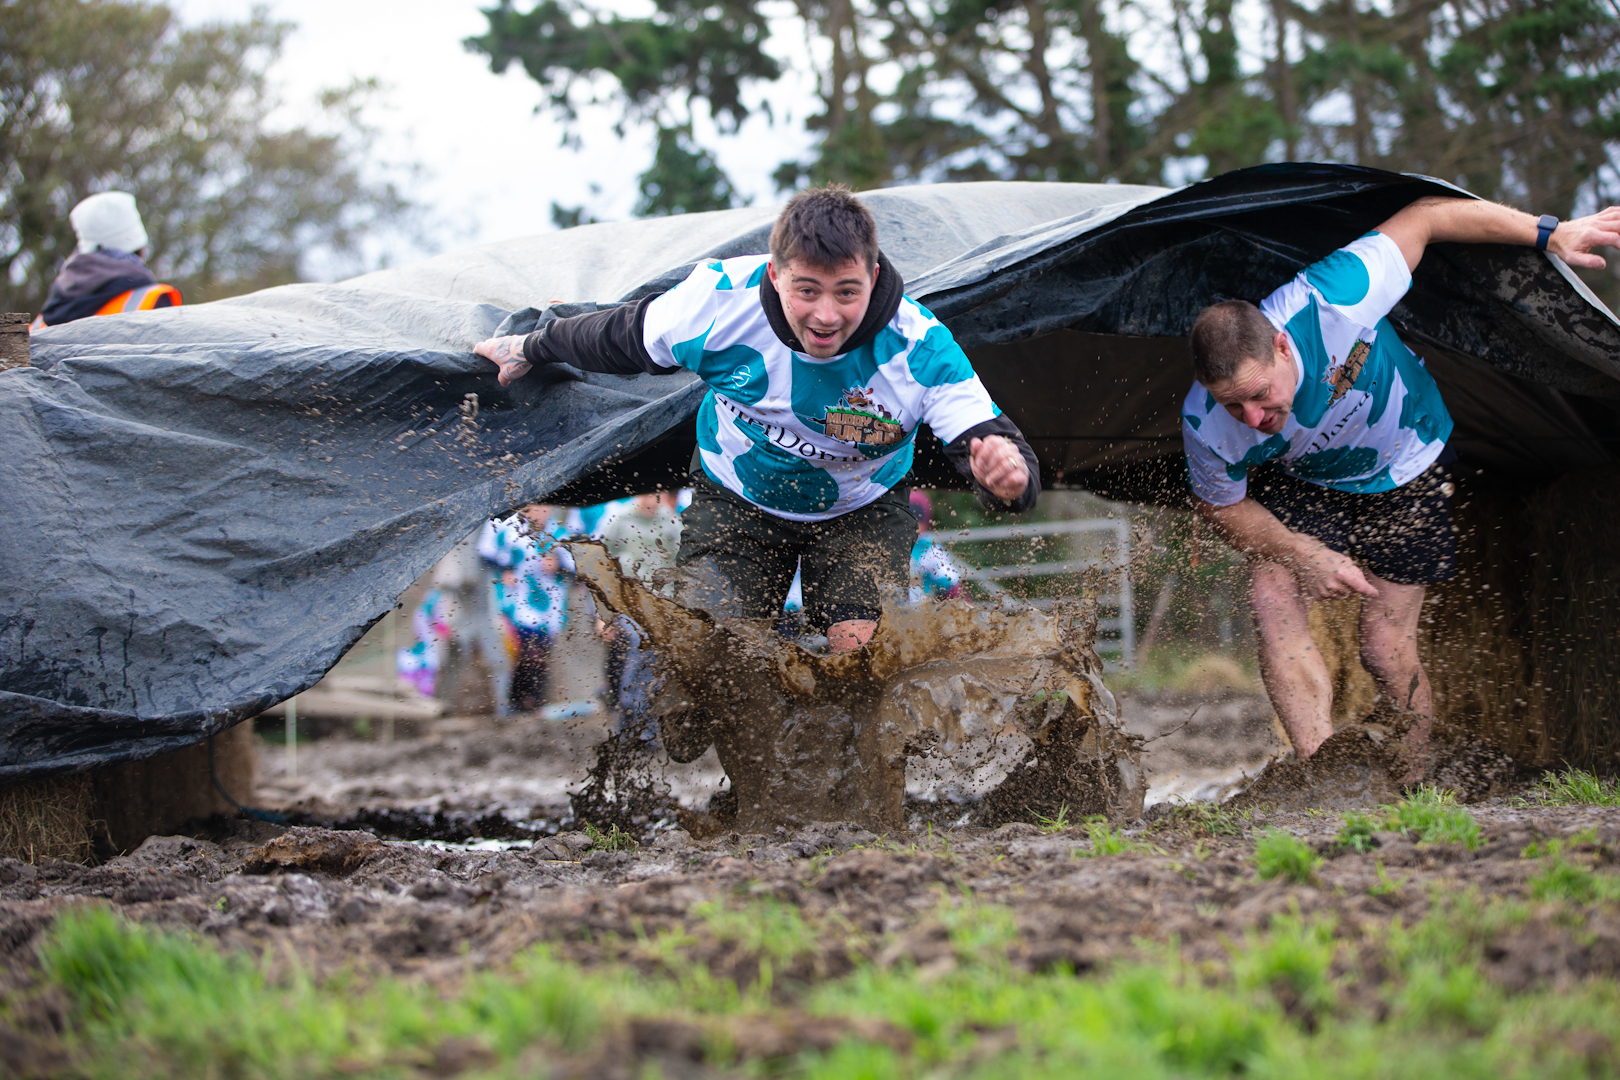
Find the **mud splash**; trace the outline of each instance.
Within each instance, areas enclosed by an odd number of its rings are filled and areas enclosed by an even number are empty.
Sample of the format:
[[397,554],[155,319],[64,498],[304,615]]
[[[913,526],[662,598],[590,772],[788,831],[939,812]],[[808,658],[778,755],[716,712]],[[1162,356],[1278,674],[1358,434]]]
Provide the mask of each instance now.
[[1519,789],[1536,770],[1526,770],[1500,750],[1455,731],[1436,731],[1427,747],[1416,754],[1404,742],[1412,719],[1378,710],[1359,722],[1340,725],[1306,762],[1290,759],[1271,762],[1250,785],[1227,804],[1235,808],[1267,806],[1279,810],[1346,810],[1398,802],[1408,781],[1428,783],[1454,792],[1460,802],[1473,803]]
[[1141,814],[1145,786],[1138,741],[1122,728],[1094,651],[1095,609],[1082,601],[1060,603],[1050,614],[1031,608],[1000,609],[951,601],[921,608],[886,605],[876,633],[866,648],[842,655],[819,655],[780,638],[768,622],[716,616],[660,596],[624,576],[601,544],[572,544],[577,573],[603,607],[637,621],[668,676],[656,708],[667,724],[712,723],[713,743],[731,784],[736,816],[725,825],[742,833],[759,833],[821,821],[846,821],[879,833],[902,828],[907,764],[926,769],[929,759],[1000,759],[1013,765],[1001,783],[984,795],[980,816],[992,822],[1067,814],[1135,818]]

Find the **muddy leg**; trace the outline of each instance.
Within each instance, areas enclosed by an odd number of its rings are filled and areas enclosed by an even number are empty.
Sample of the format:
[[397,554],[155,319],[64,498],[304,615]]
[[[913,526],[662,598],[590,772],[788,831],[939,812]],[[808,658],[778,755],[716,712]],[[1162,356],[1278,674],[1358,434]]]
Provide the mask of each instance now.
[[1256,561],[1251,564],[1251,602],[1258,632],[1261,672],[1268,694],[1300,760],[1306,760],[1333,732],[1331,720],[1331,684],[1326,666],[1312,639],[1308,623],[1310,602],[1300,591],[1291,571],[1276,562]]
[[[1368,572],[1369,581],[1380,595],[1363,599],[1360,626],[1360,655],[1362,664],[1375,679],[1381,702],[1387,702],[1396,712],[1414,715],[1417,719],[1405,737],[1406,744],[1421,763],[1433,723],[1432,687],[1418,657],[1417,629],[1425,588],[1422,584],[1410,585],[1395,584]],[[1420,779],[1425,769],[1416,762],[1406,781]]]
[[[686,608],[702,611],[717,619],[751,618],[770,619],[779,615],[799,558],[785,525],[730,495],[708,481],[696,482],[694,502],[685,515],[681,545],[677,556],[676,601]],[[686,685],[671,677],[653,707],[660,718],[660,735],[671,760],[683,763],[697,759],[714,740],[716,724],[727,719],[723,706],[718,709],[714,686]]]
[[811,624],[825,626],[831,653],[855,651],[868,644],[876,630],[885,590],[904,590],[909,575],[909,553],[917,535],[917,519],[911,509],[905,489],[895,489],[876,502],[837,519],[811,525],[812,541],[804,551],[800,570],[805,609]]
[[829,651],[835,654],[852,651],[860,648],[867,644],[877,627],[877,620],[846,620],[831,625],[828,630]]

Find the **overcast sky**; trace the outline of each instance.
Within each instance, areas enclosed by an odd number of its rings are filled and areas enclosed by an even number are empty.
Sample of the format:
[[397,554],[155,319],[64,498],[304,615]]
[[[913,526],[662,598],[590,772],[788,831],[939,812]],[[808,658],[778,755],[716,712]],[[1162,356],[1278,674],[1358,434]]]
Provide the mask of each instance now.
[[[588,206],[598,217],[625,219],[636,197],[635,177],[651,162],[651,133],[638,130],[621,141],[609,129],[617,112],[601,108],[584,117],[580,152],[559,148],[563,128],[546,112],[534,113],[544,92],[514,63],[503,76],[491,73],[485,60],[464,50],[461,41],[488,28],[477,0],[268,0],[271,15],[298,25],[273,73],[280,84],[289,122],[302,122],[317,111],[312,101],[322,88],[346,85],[355,78],[377,77],[386,86],[385,107],[372,110],[369,119],[385,132],[380,157],[422,163],[427,173],[412,189],[418,201],[429,207],[437,247],[446,250],[550,231],[550,202]],[[770,91],[779,122],[773,127],[757,114],[737,137],[705,139],[742,193],[766,204],[776,199],[769,175],[782,160],[805,156],[809,145],[801,119],[815,107],[808,79],[788,77]],[[187,24],[216,19],[246,20],[255,5],[247,0],[167,0]],[[636,0],[620,0],[613,6],[627,13],[641,13]],[[406,259],[422,253],[399,251]]]

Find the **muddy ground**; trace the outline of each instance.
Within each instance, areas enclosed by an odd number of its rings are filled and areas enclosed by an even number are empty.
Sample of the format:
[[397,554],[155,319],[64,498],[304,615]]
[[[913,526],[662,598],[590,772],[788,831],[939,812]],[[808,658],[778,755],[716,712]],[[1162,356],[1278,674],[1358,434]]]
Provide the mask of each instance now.
[[[660,935],[702,925],[701,907],[769,898],[794,907],[823,934],[822,945],[776,973],[776,997],[849,972],[861,959],[943,972],[954,967],[953,946],[937,913],[944,897],[968,895],[1010,909],[1019,932],[1009,960],[1018,967],[1043,971],[1061,964],[1083,974],[1174,939],[1187,960],[1222,964],[1232,943],[1281,914],[1330,915],[1351,939],[1399,919],[1410,927],[1441,900],[1475,890],[1483,896],[1524,898],[1535,864],[1520,855],[1531,841],[1590,829],[1604,851],[1620,845],[1620,810],[1527,810],[1499,804],[1473,808],[1484,828],[1483,847],[1424,846],[1384,833],[1375,852],[1329,857],[1308,885],[1257,879],[1252,852],[1256,829],[1278,826],[1328,850],[1338,818],[1297,812],[1212,821],[1181,813],[1132,832],[1155,852],[1092,858],[1085,835],[1015,823],[989,830],[970,826],[885,838],[831,824],[770,836],[726,835],[701,844],[675,830],[634,851],[591,850],[583,833],[566,833],[523,850],[452,850],[371,836],[240,821],[220,822],[192,837],[161,837],[101,866],[0,864],[0,995],[26,990],[38,977],[33,951],[40,934],[69,905],[105,902],[132,920],[187,931],[317,977],[394,975],[452,988],[470,973],[496,968],[536,942],[550,942],[559,957],[589,966],[618,961],[655,971]],[[1486,975],[1510,992],[1620,974],[1620,919],[1600,912],[1576,927],[1549,910],[1488,944]],[[0,1031],[0,1071],[29,1076],[28,1067],[52,1060],[57,1023],[47,999],[12,1029]],[[745,989],[760,975],[760,957],[741,940],[700,936],[689,950],[716,975]],[[590,1068],[586,1075],[638,1075]],[[669,1048],[637,1048],[655,1057]]]
[[[330,738],[299,745],[293,772],[283,747],[265,743],[259,759],[258,804],[323,820],[354,820],[374,811],[442,812],[464,823],[493,813],[550,833],[569,816],[569,792],[578,788],[612,719],[607,716],[547,722],[529,714],[507,718],[451,718],[424,724],[420,736],[386,743],[372,739]],[[1120,693],[1118,700],[1123,726],[1143,740],[1149,804],[1180,801],[1219,801],[1231,795],[1287,749],[1286,740],[1264,695],[1226,691],[1211,695],[1165,692]],[[965,799],[961,812],[971,811],[971,797],[1003,776],[977,757],[956,770],[909,771],[908,793],[913,825],[923,818],[961,820],[948,809],[953,799]],[[667,784],[674,800],[687,809],[700,810],[727,784],[713,749],[690,765],[676,765],[652,753],[653,780]],[[444,838],[465,839],[464,831],[443,833]]]
[[[336,737],[299,746],[295,777],[280,746],[263,745],[258,802],[356,830],[215,818],[96,866],[0,860],[0,995],[31,1002],[29,1014],[0,1021],[0,1074],[49,1075],[60,1024],[47,996],[35,996],[39,937],[69,905],[104,904],[141,923],[184,930],[314,976],[397,976],[452,988],[469,973],[498,967],[537,942],[549,942],[563,960],[657,967],[659,933],[691,931],[718,907],[771,900],[797,908],[822,944],[776,974],[776,997],[848,972],[856,962],[907,963],[946,973],[957,962],[939,913],[945,900],[964,897],[1009,908],[1019,931],[1009,960],[1022,969],[1091,972],[1174,940],[1188,961],[1224,963],[1232,944],[1284,912],[1332,916],[1342,935],[1420,920],[1436,902],[1468,894],[1524,900],[1537,865],[1522,854],[1534,840],[1577,835],[1601,860],[1620,846],[1620,809],[1527,807],[1507,791],[1469,807],[1485,831],[1480,848],[1421,844],[1385,831],[1364,856],[1334,847],[1341,814],[1254,806],[1243,811],[1186,805],[1186,797],[1219,798],[1281,752],[1280,734],[1262,697],[1122,696],[1123,721],[1144,739],[1154,807],[1116,833],[1141,850],[1099,857],[1083,823],[973,825],[971,804],[938,799],[950,784],[911,784],[908,829],[883,837],[833,822],[756,837],[729,831],[700,841],[667,820],[627,846],[571,827],[568,798],[604,729],[603,721],[442,721],[418,737],[387,743]],[[1600,911],[1576,929],[1549,908],[1490,943],[1486,975],[1509,991],[1620,973],[1620,919]],[[1325,854],[1325,862],[1304,885],[1256,876],[1254,842],[1269,827],[1285,829]],[[745,988],[761,973],[760,957],[739,939],[712,938],[699,930],[691,949],[715,974]],[[712,755],[666,773],[672,795],[687,808],[701,808],[724,782]]]
[[[374,832],[215,819],[97,866],[0,860],[0,993],[34,982],[38,935],[70,904],[105,903],[139,922],[185,929],[317,975],[389,973],[451,985],[471,971],[496,967],[538,941],[552,942],[561,957],[590,965],[612,961],[651,966],[659,931],[692,925],[699,905],[767,897],[798,908],[810,925],[839,931],[777,978],[782,987],[839,976],[860,959],[950,968],[953,952],[935,912],[943,897],[967,895],[1010,908],[1020,932],[1011,962],[1035,970],[1065,964],[1082,973],[1174,938],[1188,959],[1222,961],[1231,942],[1283,912],[1332,913],[1341,928],[1418,921],[1438,900],[1467,892],[1522,899],[1535,865],[1521,854],[1533,840],[1595,830],[1585,841],[1610,852],[1620,843],[1620,809],[1524,807],[1502,794],[1470,807],[1484,829],[1483,846],[1421,845],[1387,832],[1368,855],[1335,851],[1339,815],[1309,811],[1178,809],[1172,798],[1122,830],[1146,851],[1097,857],[1083,827],[950,825],[914,790],[911,829],[884,838],[834,822],[766,835],[727,833],[700,841],[668,822],[625,851],[567,827],[567,794],[602,727],[521,719],[447,722],[420,738],[386,743],[331,738],[299,747],[297,776],[287,775],[282,748],[265,745],[259,801],[351,823],[371,815]],[[1147,743],[1155,792],[1210,795],[1281,749],[1272,718],[1262,699],[1238,695],[1206,702],[1170,697],[1124,697],[1122,714]],[[1598,914],[1578,933],[1551,916],[1534,918],[1490,946],[1488,975],[1509,990],[1620,971],[1620,920]],[[1258,879],[1253,855],[1256,835],[1270,826],[1301,836],[1329,857],[1308,884]],[[0,1056],[14,1064],[49,1059],[53,1019],[47,1012],[0,1035]],[[738,941],[700,939],[697,947],[716,975],[747,985],[760,971],[759,959]],[[672,790],[688,807],[705,803],[721,782],[712,756],[669,774]],[[440,833],[464,842],[389,840],[377,833],[431,830],[436,814]],[[508,839],[477,841],[477,834],[504,831]]]

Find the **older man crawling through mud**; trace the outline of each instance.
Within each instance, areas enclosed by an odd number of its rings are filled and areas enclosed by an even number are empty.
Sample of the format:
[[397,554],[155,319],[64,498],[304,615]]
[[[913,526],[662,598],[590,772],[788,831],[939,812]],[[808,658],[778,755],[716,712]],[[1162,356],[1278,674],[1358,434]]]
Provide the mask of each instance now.
[[[1021,513],[1034,505],[1040,492],[1036,458],[1016,426],[996,406],[948,329],[903,293],[903,282],[879,249],[876,224],[864,204],[836,185],[799,192],[787,203],[771,231],[769,252],[701,264],[670,291],[606,311],[548,322],[533,334],[483,340],[474,350],[498,365],[503,386],[525,375],[533,365],[566,363],[587,371],[621,374],[694,372],[711,387],[697,414],[697,449],[690,467],[695,500],[685,514],[677,566],[711,593],[698,603],[711,613],[766,619],[779,613],[797,568],[806,612],[837,654],[865,646],[877,626],[883,589],[904,587],[917,527],[906,486],[918,423],[927,423],[987,508]],[[709,717],[688,711],[679,724],[665,724],[665,745],[676,761],[692,760],[708,746]]]
[[1426,585],[1455,575],[1455,543],[1448,501],[1454,489],[1446,470],[1452,422],[1432,375],[1394,332],[1386,316],[1407,292],[1428,244],[1437,241],[1533,245],[1577,267],[1602,268],[1593,246],[1620,244],[1620,207],[1566,222],[1468,198],[1431,197],[1415,201],[1368,234],[1304,269],[1258,304],[1230,300],[1204,309],[1191,330],[1190,345],[1195,381],[1184,403],[1183,434],[1195,510],[1249,559],[1263,680],[1300,761],[1309,760],[1333,733],[1329,671],[1311,639],[1307,616],[1314,601],[1360,595],[1360,659],[1379,687],[1380,704],[1405,725],[1406,781],[1425,775],[1434,709],[1428,677],[1419,661],[1416,633]]

